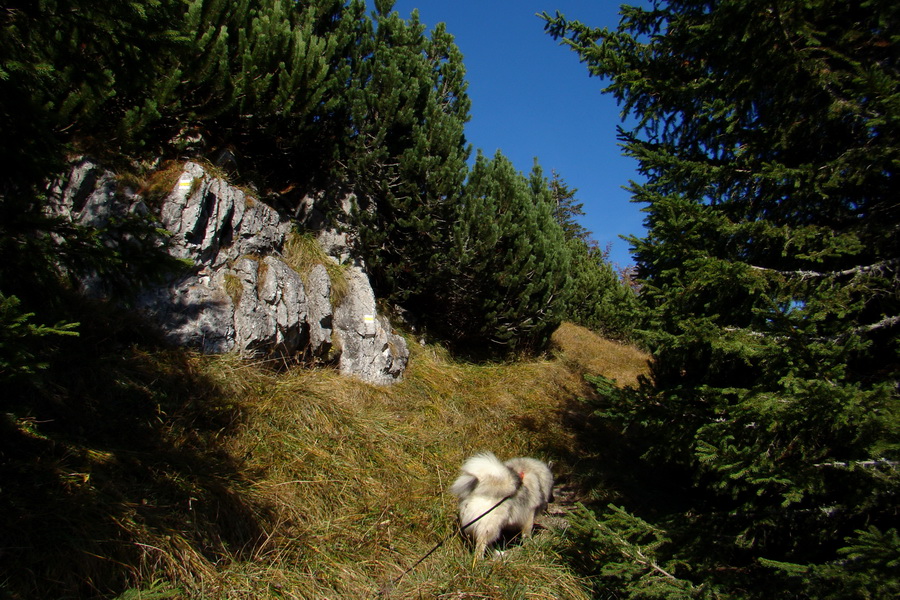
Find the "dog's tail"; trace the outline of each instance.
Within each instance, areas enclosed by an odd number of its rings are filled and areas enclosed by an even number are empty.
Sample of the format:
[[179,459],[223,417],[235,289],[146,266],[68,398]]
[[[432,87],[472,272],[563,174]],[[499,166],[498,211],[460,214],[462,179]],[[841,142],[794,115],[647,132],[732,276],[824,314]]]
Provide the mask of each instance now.
[[463,498],[469,495],[477,488],[482,492],[498,498],[514,494],[523,483],[515,472],[505,465],[491,452],[485,452],[471,457],[462,466],[462,473],[450,488],[450,493],[459,498]]

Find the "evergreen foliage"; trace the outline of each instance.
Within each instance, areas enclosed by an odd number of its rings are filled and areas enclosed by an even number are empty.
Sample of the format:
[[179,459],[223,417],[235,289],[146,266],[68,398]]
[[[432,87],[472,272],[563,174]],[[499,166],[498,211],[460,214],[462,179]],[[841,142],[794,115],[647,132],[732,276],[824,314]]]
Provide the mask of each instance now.
[[0,382],[6,382],[22,376],[33,376],[39,371],[47,368],[48,364],[44,359],[47,355],[46,348],[40,348],[47,345],[45,337],[55,335],[78,335],[75,330],[77,323],[58,323],[53,326],[40,325],[31,321],[35,313],[23,313],[20,308],[21,301],[14,296],[7,297],[0,292]]
[[603,411],[646,438],[648,459],[690,472],[698,491],[688,517],[672,513],[670,522],[685,521],[682,558],[692,563],[691,579],[709,581],[733,573],[727,584],[735,590],[754,580],[742,597],[877,597],[897,590],[895,530],[900,479],[897,326],[900,322],[900,219],[893,180],[900,165],[897,52],[900,10],[893,2],[656,1],[651,9],[625,7],[616,32],[545,15],[549,32],[575,49],[592,75],[609,78],[608,91],[638,120],[634,129],[619,131],[626,153],[638,160],[648,183],[631,187],[635,201],[645,203],[647,237],[633,240],[644,299],[651,308],[645,335],[656,356],[652,387],[642,395],[612,395]]
[[671,541],[664,532],[643,520],[614,505],[608,505],[608,511],[599,517],[581,505],[572,517],[573,563],[595,583],[596,588],[610,598],[681,600],[695,598],[715,598],[709,589],[693,584],[672,574],[677,568],[684,567],[671,558],[662,559],[662,555],[671,557]]
[[537,163],[528,178],[516,171],[510,161],[498,151],[492,160],[479,153],[468,177],[454,221],[453,242],[449,262],[454,269],[451,287],[446,291],[445,327],[451,328],[451,338],[471,347],[495,344],[505,349],[527,349],[539,346],[561,320],[571,289],[571,256],[561,228],[553,219],[551,198],[547,181]]
[[452,215],[466,176],[469,151],[463,132],[470,104],[461,53],[441,23],[428,36],[415,11],[407,22],[391,9],[392,2],[378,2],[360,67],[349,92],[352,104],[351,159],[349,168],[358,200],[357,218],[361,247],[378,292],[400,303],[411,299],[423,313],[434,309],[434,287],[446,276],[445,251],[449,242]]
[[[327,0],[299,3],[288,0],[154,0],[150,2],[77,3],[39,2],[4,10],[4,34],[0,78],[4,134],[36,146],[37,152],[4,151],[3,159],[32,162],[40,157],[59,159],[62,149],[90,150],[107,155],[145,153],[155,155],[184,151],[194,138],[194,150],[211,153],[226,146],[246,162],[248,174],[284,179],[288,171],[305,183],[313,171],[329,175],[340,154],[349,120],[346,92],[364,24],[364,3]],[[19,169],[39,181],[47,177],[46,170]]]
[[568,239],[578,238],[587,244],[591,243],[590,232],[577,221],[577,217],[584,216],[583,203],[578,201],[575,196],[578,190],[569,187],[558,172],[553,171],[549,185],[552,201],[554,205],[553,213],[555,220],[559,223]]
[[584,215],[583,204],[576,199],[577,190],[569,187],[558,172],[554,171],[548,185],[555,221],[561,226],[572,260],[569,270],[572,280],[572,292],[565,315],[566,319],[612,338],[621,339],[631,338],[634,327],[639,319],[640,312],[638,298],[632,289],[619,279],[606,255],[591,237],[591,233],[578,222],[577,217]]
[[190,51],[182,52],[169,66],[169,70],[150,93],[154,103],[142,117],[158,119],[157,143],[175,142],[176,148],[190,146],[190,139],[200,137],[200,147],[215,160],[227,154],[245,179],[251,176],[261,184],[279,189],[289,184],[303,190],[325,185],[342,155],[350,114],[345,94],[364,30],[364,3],[321,0],[299,4],[288,0],[242,0],[236,3],[219,0],[191,0],[178,26],[190,40]]
[[641,316],[640,300],[634,290],[623,282],[616,273],[603,252],[594,244],[588,244],[578,238],[568,240],[572,261],[570,272],[573,280],[572,291],[565,318],[570,321],[591,329],[613,339],[632,339],[635,327],[640,322]]
[[66,144],[76,138],[87,139],[103,135],[105,144],[114,147],[130,134],[126,115],[145,102],[145,94],[161,76],[168,58],[182,47],[183,39],[173,26],[181,10],[181,3],[171,0],[132,1],[101,3],[48,0],[40,2],[16,2],[4,7],[2,17],[3,36],[0,45],[0,115],[3,138],[17,143],[5,143],[0,153],[4,165],[3,194],[12,183],[22,189],[41,181],[57,167]]

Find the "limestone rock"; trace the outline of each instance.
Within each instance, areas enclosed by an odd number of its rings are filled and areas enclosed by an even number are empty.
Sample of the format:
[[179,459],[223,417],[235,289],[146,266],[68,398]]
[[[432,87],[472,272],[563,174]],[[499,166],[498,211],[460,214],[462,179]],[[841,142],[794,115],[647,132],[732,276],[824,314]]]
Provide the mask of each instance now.
[[375,298],[367,276],[360,266],[353,266],[349,273],[349,293],[335,311],[334,322],[336,343],[341,347],[339,366],[342,373],[355,376],[374,383],[388,383],[397,379],[405,369],[408,359],[408,349],[403,338],[392,332],[388,320],[377,314]]
[[[385,384],[400,379],[409,358],[404,339],[391,331],[390,321],[376,313],[375,297],[364,270],[358,263],[348,270],[349,292],[337,308],[332,309],[330,276],[323,264],[313,267],[305,280],[279,256],[292,224],[268,206],[220,178],[209,175],[198,163],[187,162],[173,190],[165,197],[158,214],[162,227],[171,233],[165,248],[169,254],[194,266],[158,286],[143,291],[137,301],[138,308],[159,324],[166,337],[176,344],[196,347],[207,353],[238,352],[247,357],[276,358],[287,363],[299,361],[331,361],[336,358],[341,372],[372,383]],[[122,189],[115,176],[86,158],[75,162],[70,173],[51,188],[50,212],[88,226],[103,228],[113,216],[137,212],[147,215],[148,209],[136,192]],[[350,260],[346,234],[324,229],[318,234],[329,250],[345,261]]]
[[275,256],[267,256],[263,259],[242,258],[232,268],[241,282],[241,293],[236,305],[234,318],[236,345],[244,356],[274,355],[283,358],[290,358],[302,350],[308,341],[307,300],[301,277]]
[[131,189],[121,185],[112,172],[102,168],[89,159],[82,157],[74,162],[68,177],[54,182],[50,189],[48,209],[51,214],[67,218],[80,225],[102,228],[107,226],[111,218],[120,217],[132,213],[147,214],[147,208],[140,197]]
[[160,325],[167,339],[177,345],[197,348],[206,353],[224,353],[235,349],[235,313],[232,299],[228,295],[223,273],[212,273],[207,269],[174,279],[165,286],[157,286],[141,294],[137,304],[143,312]]
[[331,282],[325,267],[321,264],[315,266],[307,276],[307,295],[309,334],[309,346],[313,349],[317,349],[318,353],[324,356],[329,354],[332,346],[333,310],[331,304]]
[[[47,214],[68,219],[81,226],[99,229],[110,227],[112,219],[122,220],[131,215],[147,215],[149,211],[142,199],[134,190],[121,184],[112,172],[102,168],[89,159],[82,157],[73,162],[69,175],[52,183],[48,190]],[[105,280],[95,271],[80,273],[80,290],[87,296],[94,298],[108,298],[111,289],[110,282]],[[101,240],[111,248],[129,240],[121,234],[102,233]]]
[[291,226],[287,220],[283,220],[274,209],[249,196],[242,190],[227,183],[223,179],[209,176],[198,163],[188,162],[174,189],[165,199],[160,214],[163,226],[172,233],[169,252],[174,256],[217,267],[248,254],[267,254],[282,246]]

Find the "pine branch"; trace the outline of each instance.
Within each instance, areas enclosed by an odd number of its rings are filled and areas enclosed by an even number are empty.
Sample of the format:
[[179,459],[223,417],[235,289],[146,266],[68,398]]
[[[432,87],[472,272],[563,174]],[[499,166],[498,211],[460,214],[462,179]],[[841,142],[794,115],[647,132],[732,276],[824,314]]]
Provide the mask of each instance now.
[[900,465],[900,461],[894,461],[882,458],[878,459],[857,461],[837,461],[813,464],[813,466],[818,468],[825,467],[833,467],[848,468],[856,466],[861,467],[874,467],[882,465],[894,468]]
[[781,270],[758,266],[750,264],[750,268],[760,271],[775,273],[786,276],[796,276],[802,279],[825,278],[839,278],[851,276],[873,274],[877,275],[893,269],[900,265],[900,259],[890,259],[874,264],[855,267],[840,271],[823,272],[803,270]]
[[887,327],[891,327],[900,323],[900,316],[890,316],[892,317],[887,317],[875,323],[863,326],[860,326],[852,329],[850,333],[865,333],[870,332]]

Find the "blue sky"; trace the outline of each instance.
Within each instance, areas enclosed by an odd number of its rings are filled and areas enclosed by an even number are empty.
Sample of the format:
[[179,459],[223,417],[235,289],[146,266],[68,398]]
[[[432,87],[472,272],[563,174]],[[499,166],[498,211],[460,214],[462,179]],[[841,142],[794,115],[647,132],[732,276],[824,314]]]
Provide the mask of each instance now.
[[472,105],[466,135],[472,146],[491,157],[500,148],[519,170],[528,173],[536,156],[548,177],[555,169],[570,187],[578,189],[576,198],[583,203],[586,216],[580,220],[602,247],[612,243],[611,261],[621,266],[633,263],[627,242],[617,236],[643,233],[641,206],[630,202],[628,193],[621,188],[637,177],[635,161],[622,156],[616,138],[616,126],[620,123],[619,110],[613,98],[600,94],[605,82],[589,76],[575,53],[559,44],[543,31],[543,20],[534,15],[545,11],[552,15],[558,10],[568,18],[598,27],[618,25],[619,0],[398,0],[393,8],[406,18],[417,7],[422,22],[430,29],[444,21],[464,56]]

